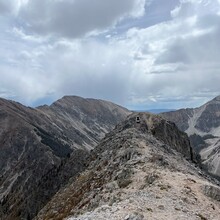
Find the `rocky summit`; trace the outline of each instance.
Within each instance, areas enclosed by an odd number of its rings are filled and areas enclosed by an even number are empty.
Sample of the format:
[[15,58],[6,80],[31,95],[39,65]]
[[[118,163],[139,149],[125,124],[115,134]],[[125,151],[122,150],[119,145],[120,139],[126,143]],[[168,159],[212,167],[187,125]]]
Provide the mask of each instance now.
[[204,168],[208,170],[208,172],[220,179],[220,159],[219,161],[220,153],[220,96],[217,97],[198,108],[192,109],[181,109],[181,110],[164,113],[161,113],[163,117],[176,123],[180,130],[184,131],[188,134],[190,138],[191,144],[194,150],[195,151],[200,154],[202,162]]
[[68,184],[58,192],[46,206],[39,213],[35,220],[102,220],[106,219],[113,220],[162,220],[166,219],[173,220],[205,220],[207,219],[218,220],[220,215],[220,190],[218,181],[208,176],[194,163],[194,154],[191,148],[189,139],[186,134],[178,130],[174,123],[166,120],[159,116],[145,113],[133,113],[124,121],[117,125],[115,129],[107,135],[101,142],[91,153],[88,158],[87,168],[77,176],[74,180],[70,180]]
[[106,134],[114,128],[116,124],[125,119],[130,112],[124,108],[112,103],[106,101],[90,99],[86,99],[74,96],[66,96],[49,106],[42,106],[34,109],[22,105],[16,102],[0,99],[0,220],[9,220],[32,219],[38,212],[51,198],[54,194],[72,178],[85,169],[85,166],[90,150],[94,148]]

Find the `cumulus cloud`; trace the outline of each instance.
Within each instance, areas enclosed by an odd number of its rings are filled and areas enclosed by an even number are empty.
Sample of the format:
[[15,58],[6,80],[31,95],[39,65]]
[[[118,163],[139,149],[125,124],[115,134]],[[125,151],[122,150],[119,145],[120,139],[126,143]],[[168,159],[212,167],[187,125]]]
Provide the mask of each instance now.
[[112,1],[104,0],[103,1],[97,0],[82,0],[78,1],[72,0],[30,0],[20,8],[19,16],[26,24],[26,28],[28,28],[30,32],[44,35],[49,34],[54,34],[58,36],[70,38],[77,38],[81,37],[90,32],[98,31],[102,31],[114,25],[121,20],[126,17],[138,17],[144,14],[145,8],[145,0],[110,0]]
[[[23,30],[15,28],[9,37],[0,33],[1,46],[0,51],[0,67],[1,71],[0,94],[16,97],[15,99],[27,104],[39,103],[41,99],[54,100],[66,94],[71,94],[110,100],[134,109],[161,108],[177,108],[187,106],[196,106],[219,94],[220,68],[219,62],[220,52],[219,40],[220,36],[220,17],[219,13],[220,5],[218,0],[206,1],[182,0],[174,6],[169,6],[164,14],[171,13],[170,19],[166,15],[165,21],[144,28],[143,24],[148,17],[147,11],[153,7],[164,7],[153,2],[147,6],[145,16],[139,18],[143,13],[144,1],[125,1],[102,1],[101,5],[95,1],[73,1],[69,0],[63,1],[52,1],[32,0],[23,5],[18,15],[24,19],[29,24],[27,33],[27,26],[23,26]],[[125,17],[136,18],[136,27],[128,29],[122,33],[117,33],[117,24],[114,31],[94,37],[81,37],[95,30],[105,30],[118,22]],[[43,36],[56,34],[57,38],[46,38]],[[81,12],[71,14],[72,10]],[[36,37],[35,33],[42,35]],[[64,9],[67,14],[62,14]],[[80,27],[77,26],[79,21]],[[88,17],[84,16],[88,13]]]

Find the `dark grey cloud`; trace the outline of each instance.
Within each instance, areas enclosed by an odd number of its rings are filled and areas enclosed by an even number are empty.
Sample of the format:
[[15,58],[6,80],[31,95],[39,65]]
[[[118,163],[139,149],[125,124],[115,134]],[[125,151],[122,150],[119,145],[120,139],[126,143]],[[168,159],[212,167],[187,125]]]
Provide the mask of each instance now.
[[139,16],[144,13],[144,8],[145,0],[99,0],[68,0],[64,1],[56,0],[31,0],[20,9],[19,17],[26,23],[26,28],[28,28],[30,32],[40,34],[54,34],[62,37],[77,38],[82,36],[92,31],[96,31],[104,30],[114,25],[124,17],[134,17]]
[[189,63],[190,61],[190,57],[189,55],[190,51],[188,51],[186,47],[187,47],[186,42],[182,39],[181,38],[174,41],[171,45],[167,47],[165,52],[163,53],[156,59],[155,64],[156,65],[160,64],[173,63]]
[[0,0],[0,15],[2,15],[7,14],[12,12],[13,8],[13,1],[9,0]]

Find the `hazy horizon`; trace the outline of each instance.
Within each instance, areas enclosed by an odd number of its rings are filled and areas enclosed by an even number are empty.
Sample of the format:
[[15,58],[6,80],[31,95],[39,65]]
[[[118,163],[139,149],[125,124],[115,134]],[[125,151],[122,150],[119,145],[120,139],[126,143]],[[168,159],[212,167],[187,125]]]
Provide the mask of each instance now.
[[[216,97],[212,97],[214,98],[208,100],[204,102],[199,105],[195,106],[183,106],[179,108],[159,108],[157,104],[156,108],[146,108],[146,110],[143,106],[143,108],[139,107],[140,108],[134,108],[116,103],[115,104],[121,105],[121,106],[126,108],[131,111],[142,112],[149,112],[157,114],[164,112],[176,111],[177,110],[189,108],[196,108],[201,106]],[[35,108],[46,105],[50,106],[51,105],[55,102],[59,100],[60,99],[64,98],[66,96],[71,96],[76,97],[74,96],[76,95],[66,95],[61,97],[60,97],[57,99],[49,102],[45,102],[41,101],[38,105],[38,103],[35,103],[35,105],[30,105],[20,102],[16,100],[11,99],[7,99],[8,100],[11,101],[15,101],[20,103],[27,107]],[[87,99],[95,99],[97,98],[89,97],[76,96],[77,97],[79,97]],[[100,100],[112,102],[111,100],[101,99]],[[0,97],[5,99],[4,97]]]

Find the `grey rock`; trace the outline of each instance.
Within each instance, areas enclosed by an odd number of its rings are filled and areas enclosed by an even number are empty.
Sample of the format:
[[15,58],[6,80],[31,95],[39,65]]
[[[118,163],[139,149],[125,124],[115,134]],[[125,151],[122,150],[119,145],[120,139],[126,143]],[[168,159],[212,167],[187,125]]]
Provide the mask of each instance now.
[[160,177],[155,173],[150,173],[149,175],[145,177],[145,182],[150,185],[151,184],[152,184]]
[[215,187],[215,186],[210,185],[207,185],[203,186],[203,191],[205,195],[217,201],[220,201],[220,188]]
[[125,219],[126,220],[143,220],[144,218],[143,214],[135,212],[131,214],[126,216]]
[[160,205],[159,204],[158,209],[163,210],[166,208],[162,205]]

